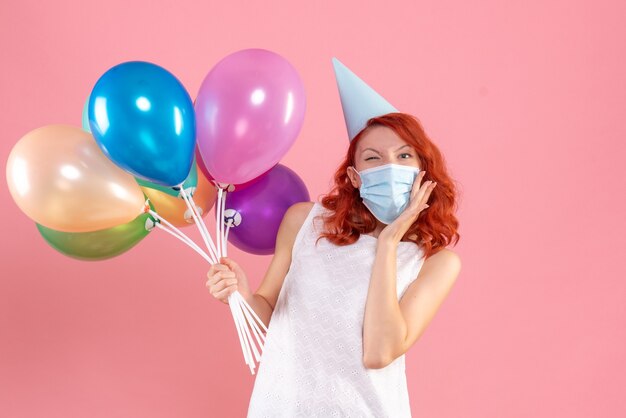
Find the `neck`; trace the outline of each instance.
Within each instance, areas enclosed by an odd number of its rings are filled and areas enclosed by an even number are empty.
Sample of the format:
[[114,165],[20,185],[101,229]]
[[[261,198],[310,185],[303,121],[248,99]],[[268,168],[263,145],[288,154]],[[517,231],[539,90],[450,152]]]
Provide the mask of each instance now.
[[386,226],[386,224],[384,224],[381,222],[377,220],[377,224],[375,229],[369,234],[378,239],[379,235]]
[[[375,229],[370,233],[367,235],[370,235],[378,239],[379,236],[382,231],[387,225],[382,223],[381,222],[377,220],[377,224]],[[417,239],[418,235],[414,234],[411,236],[406,237],[411,240]]]

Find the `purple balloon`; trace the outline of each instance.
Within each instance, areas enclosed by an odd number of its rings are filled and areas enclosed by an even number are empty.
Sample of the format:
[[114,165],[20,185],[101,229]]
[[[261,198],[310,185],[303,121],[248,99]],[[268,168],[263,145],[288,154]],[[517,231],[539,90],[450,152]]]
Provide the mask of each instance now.
[[310,196],[305,184],[294,171],[285,166],[278,164],[261,177],[253,184],[240,191],[229,192],[226,197],[225,208],[225,222],[233,215],[236,220],[240,220],[229,209],[236,210],[241,217],[240,225],[232,226],[229,232],[228,240],[238,248],[249,253],[260,255],[272,254],[275,249],[277,232],[284,215],[288,208],[297,202],[310,201]]
[[219,183],[242,184],[258,177],[278,163],[292,145],[299,133],[303,123],[306,103],[304,88],[298,73],[290,63],[278,54],[264,49],[245,49],[226,56],[207,74],[201,86],[195,102],[197,137],[198,148],[207,169]]

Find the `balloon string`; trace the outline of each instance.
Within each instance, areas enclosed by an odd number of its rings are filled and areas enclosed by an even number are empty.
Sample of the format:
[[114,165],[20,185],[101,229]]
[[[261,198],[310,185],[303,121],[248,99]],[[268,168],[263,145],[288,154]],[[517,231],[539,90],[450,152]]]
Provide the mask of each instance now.
[[222,243],[221,247],[223,256],[226,257],[227,255],[227,243],[225,234],[224,221],[225,206],[227,195],[228,193],[226,188],[223,192],[222,200],[221,205],[221,210],[220,225],[221,231],[220,237],[222,241]]
[[197,209],[194,201],[190,201],[190,197],[185,190],[181,188],[181,194],[187,206],[191,212],[192,216],[197,227],[209,252],[210,252],[215,264],[218,260],[215,249],[212,239],[208,233],[202,218]]
[[217,246],[217,252],[221,258],[222,254],[221,241],[219,238],[220,234],[220,211],[222,199],[222,190],[218,185],[217,194],[217,200],[215,203],[215,242]]
[[245,320],[241,314],[242,309],[238,299],[233,293],[228,301],[232,302],[233,310],[233,315],[237,324],[239,324],[239,328],[242,335],[244,344],[242,348],[244,352],[244,358],[249,367],[252,375],[254,371],[255,364],[250,347],[252,342],[251,341],[251,337],[246,332],[247,328]]
[[156,222],[156,227],[164,231],[178,239],[193,249],[207,261],[211,264],[211,259],[193,242],[189,242],[184,238],[173,231],[164,226],[160,222]]
[[220,257],[222,256],[221,249],[220,226],[220,217],[222,196],[223,190],[218,184],[218,196],[215,208],[216,218],[216,236],[218,256]]
[[166,219],[156,212],[150,209],[147,211],[154,217],[160,221],[165,224],[175,233],[183,239],[187,243],[191,246],[194,246],[202,251],[202,253],[206,255],[206,253],[199,248],[196,243],[192,240],[185,234],[177,228]]
[[265,325],[255,312],[239,292],[235,292],[236,293],[240,299],[241,304],[248,310],[251,314],[259,323],[265,332],[267,332],[268,331]]
[[200,233],[207,248],[211,255],[213,260],[212,264],[218,263],[219,257],[216,252],[215,247],[202,218],[197,211],[195,203],[187,194],[181,186],[181,195],[187,206],[191,212],[194,221]]
[[242,296],[238,294],[240,305],[248,323],[252,326],[253,333],[262,352],[262,350],[265,339],[258,326],[248,311],[247,308],[243,307],[245,301]]
[[244,338],[245,338],[243,334],[241,329],[241,325],[239,322],[238,317],[235,313],[234,308],[235,310],[233,293],[229,296],[228,300],[228,304],[232,315],[235,322],[236,329],[239,339],[242,351],[246,364],[249,364],[248,359],[247,352],[245,348]]
[[[256,320],[267,334],[268,329],[263,322],[239,292],[237,291],[232,294],[237,294],[237,296],[240,300],[241,306],[245,307],[244,313],[246,309]],[[279,340],[274,340],[273,342],[283,353],[287,353],[287,352],[282,345],[282,342],[279,342]],[[260,332],[260,334],[263,338],[263,342],[265,343],[266,339]],[[265,345],[261,346],[261,350],[263,350],[264,346]],[[254,323],[254,321],[250,320],[251,323]],[[258,326],[256,330],[259,330]],[[256,328],[256,324],[255,325]]]
[[[245,329],[248,336],[248,338],[254,351],[255,358],[257,362],[260,360],[260,354],[255,344],[254,343],[254,339],[253,339],[248,326],[246,326]],[[238,304],[239,308],[238,313],[240,315],[241,321],[247,325],[253,326],[254,324],[254,320],[250,323],[247,320],[244,315],[245,308],[244,310],[241,306],[240,300]]]
[[223,223],[223,215],[222,210],[223,206],[222,205],[224,198],[224,192],[222,188],[220,191],[219,209],[218,221],[219,229],[219,233],[217,236],[219,240],[220,255],[223,256],[223,235],[222,231]]
[[[267,328],[237,290],[229,296],[228,304],[231,311],[246,364],[249,366],[251,374],[255,375],[255,360],[260,363],[265,338],[257,325],[251,316],[252,314],[267,333]],[[155,226],[181,241],[191,248],[204,258],[210,264],[215,264],[216,261],[211,259],[197,244],[181,231],[156,212],[152,210],[147,211],[160,222],[155,222]],[[196,206],[191,196],[188,197],[185,191],[181,187],[181,194],[192,213],[204,239],[208,233],[206,226],[194,209]],[[221,238],[227,239],[228,231],[231,225],[232,221],[230,221],[226,230],[226,235]],[[218,208],[222,208],[221,213],[223,213],[224,203],[223,196]],[[252,336],[250,333],[248,325],[252,327]],[[259,347],[258,351],[255,343],[255,338]],[[207,242],[206,238],[207,248],[211,249]]]
[[[254,374],[252,355],[249,348],[251,339],[250,335],[244,332],[245,326],[245,322],[240,314],[244,310],[239,302],[237,295],[242,299],[238,292],[235,292],[229,296],[229,305],[231,309],[231,313],[233,317],[246,363],[249,365],[252,374]],[[153,216],[167,224],[173,229],[170,229],[164,226],[159,222],[156,223],[156,227],[175,237],[193,249],[211,264],[211,261],[206,253],[203,252],[195,243],[176,228],[155,212],[151,211]]]
[[[219,261],[219,258],[217,254],[217,250],[212,238],[211,237],[204,221],[200,214],[196,212],[196,214],[200,222],[199,224],[202,229],[202,234],[206,235],[208,243],[210,247],[210,250],[215,259]],[[190,209],[198,207],[195,202],[192,195],[187,195],[185,200],[187,204]]]
[[[243,330],[244,330],[246,337],[247,348],[250,361],[249,366],[250,364],[251,371],[254,375],[253,369],[255,365],[254,360],[259,361],[260,355],[255,344],[251,335],[248,327],[243,315],[242,309],[237,299],[234,299],[238,305],[234,312],[239,316],[240,323],[244,324]],[[251,354],[254,353],[254,359]],[[251,348],[253,353],[250,352]]]
[[253,368],[252,367],[253,363],[252,354],[250,348],[250,344],[247,338],[247,336],[244,330],[245,326],[242,322],[237,312],[239,308],[237,305],[237,301],[233,297],[232,300],[233,311],[232,313],[236,322],[239,326],[240,331],[243,339],[244,345],[243,344],[244,358],[246,363],[250,368],[251,373],[254,374]]
[[[265,339],[254,319],[255,318],[267,333],[267,329],[263,323],[238,291],[236,291],[229,296],[229,306],[233,317],[245,360],[249,367],[252,374],[254,374],[255,363],[254,358],[259,362],[261,356],[254,342],[255,337],[262,351],[263,345],[260,340],[265,341]],[[187,194],[181,186],[181,194],[187,205],[191,211],[199,228],[207,246],[213,253],[212,255],[218,260],[222,255],[226,257],[227,251],[227,243],[228,233],[232,224],[232,220],[230,220],[224,231],[224,223],[223,219],[225,211],[225,201],[227,192],[218,186],[218,198],[216,204],[216,211],[217,217],[216,221],[217,247],[213,244],[205,224],[201,216],[195,210],[196,206],[192,196]],[[251,325],[254,337],[250,333],[247,324]]]
[[[242,307],[240,301],[245,301],[241,295],[236,290],[229,298],[229,305],[237,331],[245,361],[249,365],[251,373],[254,374],[254,362],[250,348],[251,342],[258,358],[258,354],[252,338],[247,330],[247,322],[244,316],[244,307]],[[218,219],[223,219],[223,211],[224,206],[223,191],[220,187],[218,190],[218,201],[216,205],[216,211],[218,215]],[[184,193],[181,188],[181,194],[192,211],[196,206],[192,196]],[[213,245],[204,222],[200,216],[193,220],[199,219],[198,225],[203,229],[204,235],[209,236],[208,244]],[[212,246],[212,250],[214,251],[217,258],[219,260],[221,248],[221,239],[217,240],[218,247]],[[216,228],[218,239],[221,235],[220,230]],[[217,221],[216,226],[224,223]],[[254,320],[251,324],[255,325]]]
[[[157,222],[156,226],[160,229],[163,230],[178,239],[182,242],[187,245],[195,251],[200,255],[210,264],[214,264],[213,261],[208,254],[204,251],[193,241],[174,227],[171,224],[167,227],[161,224],[161,222]],[[168,222],[161,218],[160,218],[160,221]]]
[[[226,230],[225,237],[224,239],[227,244],[228,241],[228,239],[229,231],[232,225],[233,220],[229,220],[227,227],[226,225]],[[227,245],[226,245],[224,249],[224,257],[227,257]]]
[[[249,366],[252,374],[254,374],[254,367],[255,367],[250,349],[251,345],[254,350],[255,356],[258,362],[260,357],[248,330],[246,324],[250,323],[253,327],[256,339],[259,340],[260,331],[245,309],[242,305],[245,301],[239,292],[235,292],[229,296],[229,304],[238,334],[244,357],[244,359]],[[206,253],[205,253],[192,241],[185,238],[184,234],[180,235],[173,230],[168,228],[157,222],[155,226],[176,238],[187,245],[201,255],[205,260],[211,264],[211,261]],[[154,216],[163,220],[163,218],[158,217],[158,214],[154,213]],[[245,313],[245,318],[241,315]],[[262,344],[258,343],[262,348]]]

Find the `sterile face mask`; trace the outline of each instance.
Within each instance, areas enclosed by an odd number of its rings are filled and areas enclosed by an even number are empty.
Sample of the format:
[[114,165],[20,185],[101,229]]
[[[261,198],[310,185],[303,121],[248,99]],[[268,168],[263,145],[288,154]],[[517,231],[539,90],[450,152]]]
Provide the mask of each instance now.
[[359,189],[361,198],[364,204],[379,221],[385,224],[389,224],[395,220],[408,205],[414,180],[420,170],[416,167],[407,166],[395,164],[387,164],[380,166],[371,168],[358,172],[362,183]]

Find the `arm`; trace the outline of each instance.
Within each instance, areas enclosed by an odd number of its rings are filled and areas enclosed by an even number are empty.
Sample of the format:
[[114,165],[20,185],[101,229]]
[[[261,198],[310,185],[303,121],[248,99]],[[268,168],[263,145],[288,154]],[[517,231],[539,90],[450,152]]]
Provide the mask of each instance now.
[[455,282],[461,267],[460,259],[457,254],[450,250],[444,249],[426,260],[417,278],[409,286],[399,302],[397,298],[396,287],[396,246],[392,240],[383,239],[379,241],[367,298],[364,320],[363,341],[364,365],[369,368],[382,368],[406,352],[423,332],[432,319]]
[[313,205],[313,202],[300,202],[293,205],[287,210],[279,227],[276,242],[275,252],[264,278],[256,292],[246,299],[247,302],[267,327],[269,327],[269,323],[287,272],[291,263],[292,250],[297,234]]

